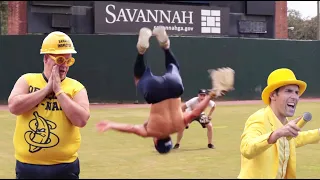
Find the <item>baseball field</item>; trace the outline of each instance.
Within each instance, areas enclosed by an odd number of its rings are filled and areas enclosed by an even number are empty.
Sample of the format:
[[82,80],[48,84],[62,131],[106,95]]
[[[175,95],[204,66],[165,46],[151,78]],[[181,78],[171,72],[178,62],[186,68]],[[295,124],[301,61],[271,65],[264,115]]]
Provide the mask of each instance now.
[[[240,137],[246,120],[252,113],[265,106],[259,101],[240,101],[238,102],[217,102],[217,107],[213,115],[212,123],[214,127],[213,142],[217,149],[208,149],[206,131],[196,122],[191,124],[189,129],[185,131],[184,136],[180,145],[180,149],[172,150],[169,154],[163,155],[158,154],[154,149],[152,139],[146,138],[142,138],[132,135],[112,131],[101,134],[96,131],[95,124],[99,121],[105,119],[128,123],[137,124],[143,123],[148,116],[148,105],[91,105],[91,117],[86,127],[81,129],[82,135],[82,144],[79,153],[81,168],[80,178],[195,178],[237,178],[240,170],[240,153],[239,149],[240,141]],[[14,153],[12,139],[15,126],[15,116],[10,113],[4,105],[0,109],[0,118],[2,122],[0,141],[0,178],[15,178],[14,170],[15,164]],[[297,149],[297,178],[319,178],[320,166],[320,144],[314,144],[305,146]],[[320,128],[320,100],[306,100],[300,102],[297,108],[296,117],[307,111],[313,114],[313,119],[302,129],[305,130]],[[172,137],[174,144],[176,140],[176,133]]]

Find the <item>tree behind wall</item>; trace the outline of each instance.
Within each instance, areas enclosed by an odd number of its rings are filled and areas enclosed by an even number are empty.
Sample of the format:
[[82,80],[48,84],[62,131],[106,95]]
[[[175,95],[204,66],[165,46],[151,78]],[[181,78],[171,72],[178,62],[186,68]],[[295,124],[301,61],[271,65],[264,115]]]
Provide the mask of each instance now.
[[7,34],[7,29],[8,13],[8,2],[6,1],[0,1],[0,35],[4,35]]
[[288,35],[289,39],[302,40],[317,40],[317,27],[318,29],[317,21],[317,17],[313,17],[309,19],[305,18],[302,18],[302,16],[300,12],[296,10],[290,9],[288,9],[288,27],[294,27],[294,30],[288,29]]

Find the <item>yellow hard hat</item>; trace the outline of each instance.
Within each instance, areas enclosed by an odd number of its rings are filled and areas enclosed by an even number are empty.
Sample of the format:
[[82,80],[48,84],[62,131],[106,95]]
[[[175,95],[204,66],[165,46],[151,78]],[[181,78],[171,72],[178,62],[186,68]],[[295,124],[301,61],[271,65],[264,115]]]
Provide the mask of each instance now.
[[52,32],[43,40],[42,47],[41,46],[40,54],[75,54],[78,52],[76,52],[72,41],[70,37],[66,34],[62,32],[58,31],[53,31],[55,32]]
[[267,81],[267,85],[263,91],[261,96],[264,103],[268,105],[270,104],[270,98],[269,100],[270,93],[279,88],[286,85],[298,85],[299,87],[299,96],[301,96],[303,94],[307,87],[307,85],[304,81],[298,80],[296,79],[295,75],[290,69],[284,68],[279,68],[281,69],[274,70],[269,76]]

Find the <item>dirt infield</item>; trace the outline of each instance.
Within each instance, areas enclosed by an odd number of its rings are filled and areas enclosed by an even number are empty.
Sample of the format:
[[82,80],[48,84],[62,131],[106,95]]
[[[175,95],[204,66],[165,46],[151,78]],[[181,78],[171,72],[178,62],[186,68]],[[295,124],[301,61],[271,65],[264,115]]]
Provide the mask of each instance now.
[[[145,108],[151,106],[148,104],[125,104],[107,103],[93,103],[89,105],[91,109],[95,109],[114,108]],[[240,100],[238,101],[217,101],[216,104],[219,105],[238,105],[255,104],[260,104],[264,103],[260,100]],[[320,102],[320,98],[308,98],[306,99],[300,99],[300,102]],[[8,110],[8,109],[7,105],[0,105],[0,110]]]

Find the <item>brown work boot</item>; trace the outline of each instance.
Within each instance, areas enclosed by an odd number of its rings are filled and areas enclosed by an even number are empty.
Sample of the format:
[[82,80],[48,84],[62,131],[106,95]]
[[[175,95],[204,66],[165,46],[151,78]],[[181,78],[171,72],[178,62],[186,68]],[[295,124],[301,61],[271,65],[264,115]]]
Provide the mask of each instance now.
[[169,49],[170,47],[170,42],[169,38],[167,34],[164,26],[159,26],[153,29],[153,35],[155,35],[161,47],[165,49]]
[[148,28],[144,27],[140,29],[139,36],[137,44],[137,49],[139,53],[140,54],[144,54],[149,47],[149,40],[152,35],[152,31]]

